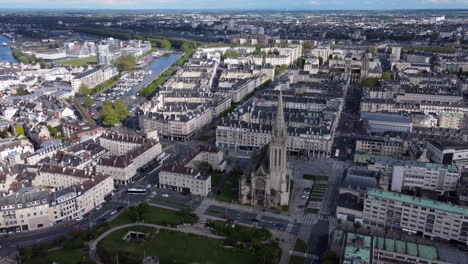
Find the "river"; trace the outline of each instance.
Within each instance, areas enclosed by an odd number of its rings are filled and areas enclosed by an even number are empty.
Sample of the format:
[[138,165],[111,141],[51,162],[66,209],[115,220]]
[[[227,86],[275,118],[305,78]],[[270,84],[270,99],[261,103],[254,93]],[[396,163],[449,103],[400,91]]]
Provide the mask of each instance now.
[[158,77],[162,72],[181,56],[181,54],[179,53],[171,53],[162,56],[158,59],[150,63],[150,64],[143,68],[145,70],[151,70],[152,74],[145,77],[145,79],[137,85],[133,87],[130,91],[129,91],[123,96],[131,96],[135,94],[150,83],[152,81]]
[[7,46],[3,46],[3,43],[8,43],[12,41],[6,37],[2,35],[0,35],[0,61],[7,62],[17,62],[15,58],[13,57],[11,48]]

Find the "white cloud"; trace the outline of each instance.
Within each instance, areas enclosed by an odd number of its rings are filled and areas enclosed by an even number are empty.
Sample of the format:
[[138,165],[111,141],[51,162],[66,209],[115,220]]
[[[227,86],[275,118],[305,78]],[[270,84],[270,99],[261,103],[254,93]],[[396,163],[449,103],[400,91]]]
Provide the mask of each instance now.
[[313,5],[319,5],[320,3],[320,2],[315,0],[312,0],[308,1],[308,4]]

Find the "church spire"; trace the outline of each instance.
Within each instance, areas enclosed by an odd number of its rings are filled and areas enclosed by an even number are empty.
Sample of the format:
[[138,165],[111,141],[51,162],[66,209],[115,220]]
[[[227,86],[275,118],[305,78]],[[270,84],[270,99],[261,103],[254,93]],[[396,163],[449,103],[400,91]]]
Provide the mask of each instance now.
[[282,91],[280,90],[277,107],[276,117],[273,125],[272,132],[272,141],[273,143],[284,144],[286,143],[287,131],[286,124],[284,118],[284,111],[283,109],[284,107],[282,95]]

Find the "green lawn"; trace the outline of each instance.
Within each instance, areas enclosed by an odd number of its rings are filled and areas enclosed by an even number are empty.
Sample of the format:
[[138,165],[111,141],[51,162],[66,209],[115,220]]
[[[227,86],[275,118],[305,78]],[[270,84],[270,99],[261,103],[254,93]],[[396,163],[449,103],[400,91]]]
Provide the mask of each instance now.
[[[144,221],[145,223],[149,223],[167,226],[175,226],[180,225],[186,223],[191,223],[194,219],[191,218],[192,214],[188,215],[188,212],[184,212],[172,210],[154,206],[149,206],[142,214],[140,221]],[[116,226],[120,226],[125,224],[134,223],[135,221],[131,216],[130,210],[127,208],[117,217],[111,221],[99,226],[94,227],[88,232],[94,236],[95,238],[109,229]]]
[[88,263],[89,257],[87,249],[83,248],[77,249],[62,249],[50,251],[40,257],[34,258],[27,260],[25,256],[22,256],[22,263],[27,264],[48,264],[56,262],[62,264],[73,264]]
[[250,227],[236,224],[234,227],[225,224],[225,222],[217,220],[215,221],[210,221],[206,224],[211,228],[214,229],[216,234],[230,239],[234,241],[248,242],[260,243],[271,239],[272,235],[270,231],[264,228],[259,229],[259,228]]
[[328,181],[328,177],[326,176],[315,175],[309,174],[304,174],[304,179],[307,179],[319,181]]
[[[159,233],[155,234],[156,229],[143,227],[137,227],[116,231],[103,240],[98,246],[98,254],[104,263],[115,263],[115,256],[119,255],[119,261],[123,263],[140,263],[144,255],[148,256],[153,255],[159,257],[161,263],[197,263],[204,264],[213,263],[234,264],[241,263],[245,264],[252,263],[256,263],[256,258],[252,251],[237,249],[225,249],[221,240],[214,239],[201,236],[174,231],[164,230],[159,230]],[[146,232],[149,236],[146,240],[134,241],[124,241],[121,239],[129,230]]]
[[307,250],[307,244],[301,239],[297,239],[295,243],[294,250],[297,251],[302,252],[306,252]]
[[301,256],[291,255],[290,259],[289,264],[304,264],[305,262],[305,258]]
[[85,66],[91,64],[96,64],[97,62],[97,57],[95,56],[90,56],[92,57],[88,57],[79,59],[73,59],[61,61],[56,62],[56,64],[64,64],[72,66]]
[[320,210],[319,209],[311,208],[306,208],[305,211],[305,213],[317,214]]
[[[26,249],[22,249],[22,262],[30,264],[49,264],[55,261],[61,264],[89,263],[81,261],[87,259],[88,253],[85,243],[89,238],[94,239],[113,227],[119,226],[135,222],[135,216],[138,211],[138,218],[140,222],[150,223],[168,226],[175,226],[186,223],[194,223],[198,222],[198,217],[192,214],[187,210],[178,211],[152,206],[145,204],[145,206],[135,207],[130,207],[136,210],[127,208],[118,216],[111,221],[94,227],[90,229],[77,232],[72,232],[67,238],[60,238],[50,243],[46,243],[40,244],[40,248]],[[134,229],[141,227],[135,227]]]

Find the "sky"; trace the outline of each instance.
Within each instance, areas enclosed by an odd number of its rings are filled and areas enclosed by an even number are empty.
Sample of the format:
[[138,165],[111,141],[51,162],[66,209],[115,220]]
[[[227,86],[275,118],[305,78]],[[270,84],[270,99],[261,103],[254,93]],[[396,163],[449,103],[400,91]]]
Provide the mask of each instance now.
[[304,10],[334,10],[393,9],[468,9],[468,0],[0,0],[0,8],[38,8],[53,9],[57,8],[61,9],[65,8],[94,9],[243,9],[247,10],[258,9]]

